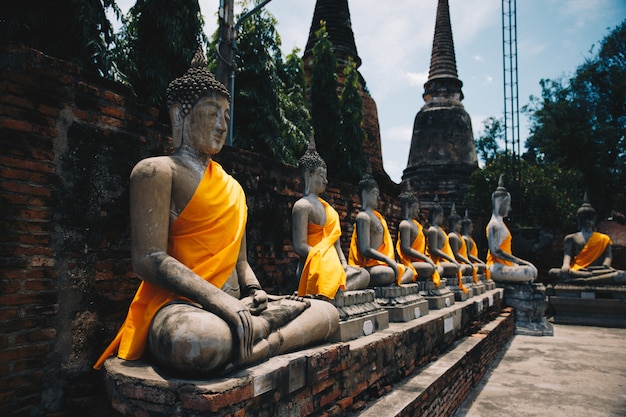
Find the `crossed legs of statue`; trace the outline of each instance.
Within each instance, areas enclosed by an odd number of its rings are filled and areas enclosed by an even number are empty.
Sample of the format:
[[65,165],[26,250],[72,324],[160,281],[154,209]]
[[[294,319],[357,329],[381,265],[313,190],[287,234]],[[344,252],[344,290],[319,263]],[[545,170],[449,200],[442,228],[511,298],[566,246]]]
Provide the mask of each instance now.
[[538,272],[534,265],[523,265],[509,266],[498,263],[491,265],[491,277],[495,282],[510,283],[531,283],[536,279]]
[[[175,302],[162,307],[157,313],[152,322],[149,335],[149,350],[158,363],[168,369],[183,373],[199,373],[217,371],[232,363],[235,355],[232,331],[225,321],[213,314],[195,305],[183,302]],[[266,358],[291,351],[325,339],[335,331],[339,320],[337,309],[329,303],[319,300],[284,297],[280,297],[268,303],[268,308],[258,316],[252,316],[255,343],[252,354],[242,363],[237,366],[253,364]]]

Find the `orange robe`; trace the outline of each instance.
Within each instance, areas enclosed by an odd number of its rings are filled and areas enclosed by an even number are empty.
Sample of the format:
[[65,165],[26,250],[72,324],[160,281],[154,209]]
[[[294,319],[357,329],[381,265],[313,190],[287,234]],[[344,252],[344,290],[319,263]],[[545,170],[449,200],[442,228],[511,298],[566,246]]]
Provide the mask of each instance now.
[[[169,232],[167,253],[178,260],[207,281],[220,288],[225,284],[236,265],[245,228],[247,216],[247,209],[243,190],[237,181],[225,172],[218,163],[211,161],[207,167],[199,184],[188,204],[170,227]],[[142,281],[130,306],[127,317],[117,335],[93,367],[99,369],[107,358],[117,352],[120,358],[128,360],[139,360],[145,351],[150,325],[154,316],[160,308],[171,301],[185,298],[146,281]]]
[[[463,236],[460,236],[461,243],[461,247],[459,248],[459,252],[465,257],[469,259],[469,252],[467,246],[467,245]],[[478,275],[477,273],[478,269],[476,266],[472,265],[473,269],[473,279],[474,283],[478,283],[479,282]],[[475,248],[475,244],[474,247],[472,248]]]
[[[477,245],[474,239],[470,236],[469,237],[469,238],[472,244],[471,248],[469,251],[469,255],[478,258],[478,252]],[[488,267],[485,270],[485,276],[487,280],[491,279],[490,275],[490,271]],[[475,274],[477,274],[477,268],[475,268]],[[476,282],[477,277],[474,278],[475,282]]]
[[318,197],[325,209],[326,215],[326,222],[324,226],[308,223],[307,238],[308,245],[312,247],[309,252],[302,270],[298,291],[298,296],[313,295],[323,295],[328,298],[333,299],[339,288],[345,289],[346,281],[346,274],[334,245],[341,236],[339,216],[335,209],[322,199]]
[[[384,262],[373,258],[365,258],[360,252],[358,248],[358,241],[357,232],[355,227],[352,234],[349,255],[348,264],[354,266],[366,268],[378,265],[388,265]],[[375,249],[380,253],[392,259],[395,259],[394,248],[393,244],[386,221],[378,211],[373,210],[374,215],[379,219],[383,227],[383,241],[379,248]],[[404,273],[405,268],[402,264],[398,264],[398,271],[397,284],[400,285],[401,279]]]
[[[455,257],[449,242],[449,235],[446,234],[440,226],[439,228],[445,237],[444,244],[440,250],[447,255],[454,259]],[[457,273],[457,285],[461,288],[463,292],[467,293],[468,291],[466,287],[464,287],[462,280],[462,271],[459,269]],[[444,258],[436,257],[437,261],[435,262],[438,264],[443,261],[445,262],[448,261]],[[462,247],[460,249],[462,252],[464,243],[463,239],[461,239],[462,243]],[[465,253],[467,250],[465,247]]]
[[[498,263],[508,266],[514,266],[513,262],[507,260],[501,259],[493,255],[488,251],[486,263],[488,265],[492,265]],[[501,244],[500,248],[504,253],[512,254],[511,249],[512,236],[507,226],[504,225],[507,231],[507,235]],[[488,234],[488,226],[486,229],[487,236]]]
[[613,243],[608,235],[597,232],[593,232],[593,233],[579,254],[572,259],[571,270],[579,270],[587,267],[593,264],[604,252],[608,246]]
[[[424,262],[422,259],[414,258],[404,254],[401,249],[401,240],[400,233],[398,233],[398,239],[396,245],[396,252],[401,263],[406,267],[412,269],[417,277],[417,272],[411,262]],[[425,253],[426,245],[426,241],[422,225],[417,221],[413,219],[412,221],[416,226],[418,230],[417,236],[411,244],[411,248],[420,253]],[[432,280],[438,287],[440,280],[439,272],[435,270],[432,276]]]

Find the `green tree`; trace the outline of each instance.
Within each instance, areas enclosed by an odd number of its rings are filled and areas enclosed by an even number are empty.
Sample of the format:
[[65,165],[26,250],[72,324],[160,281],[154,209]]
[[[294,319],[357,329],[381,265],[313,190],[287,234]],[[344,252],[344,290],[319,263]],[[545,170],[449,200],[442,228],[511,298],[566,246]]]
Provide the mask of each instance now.
[[325,22],[321,22],[321,27],[315,34],[317,39],[312,51],[313,59],[310,82],[310,96],[312,123],[315,135],[317,150],[328,166],[329,175],[338,177],[344,173],[344,168],[341,163],[342,154],[344,147],[342,141],[340,102],[338,95],[337,63],[326,28]]
[[480,159],[486,164],[492,163],[498,155],[502,152],[499,143],[504,140],[504,130],[503,123],[501,118],[490,117],[482,121],[483,128],[478,138],[475,142],[477,152]]
[[276,20],[269,12],[262,10],[249,17],[242,25],[238,38],[236,55],[237,67],[234,106],[234,145],[260,153],[284,162],[294,164],[304,151],[310,129],[308,113],[304,104],[303,96],[304,90],[300,60],[292,53],[284,64],[280,48],[280,37],[275,28]]
[[626,97],[626,20],[608,34],[600,43],[599,52],[586,60],[570,79],[541,80],[542,98],[532,98],[531,104],[526,109],[532,118],[531,134],[527,143],[530,156],[526,159],[534,159],[537,164],[553,164],[582,173],[584,179],[583,190],[588,192],[590,200],[602,218],[614,210],[625,212],[624,191],[626,187]]
[[356,64],[350,59],[347,66],[344,70],[345,79],[340,102],[342,127],[341,155],[345,158],[346,179],[353,182],[358,181],[362,176],[365,171],[367,164],[363,149],[363,145],[366,138],[366,134],[362,127],[364,118],[363,101],[359,89],[359,76],[356,68]]
[[188,69],[192,58],[198,47],[204,39],[203,30],[203,20],[197,0],[138,0],[124,19],[122,28],[116,39],[115,55],[120,78],[130,85],[140,101],[160,108],[164,103],[165,90],[170,81],[181,75]]
[[96,72],[103,76],[110,76],[113,64],[110,49],[114,34],[111,24],[106,15],[107,9],[111,8],[119,16],[120,11],[114,0],[59,0],[55,1],[40,1],[35,3],[27,1],[4,1],[0,7],[0,38],[4,41],[14,41],[39,50],[45,53],[74,63],[88,70]]
[[523,160],[519,162],[521,178],[519,189],[512,189],[511,184],[507,179],[506,174],[510,162],[503,153],[498,153],[483,169],[475,170],[470,179],[470,186],[464,202],[474,207],[481,213],[491,213],[491,194],[496,189],[500,175],[505,174],[505,184],[512,195],[512,209],[511,216],[514,222],[523,226],[535,226],[555,230],[568,231],[576,227],[575,215],[583,196],[580,192],[582,185],[582,175],[577,171],[570,169],[565,169],[553,164],[534,164]]

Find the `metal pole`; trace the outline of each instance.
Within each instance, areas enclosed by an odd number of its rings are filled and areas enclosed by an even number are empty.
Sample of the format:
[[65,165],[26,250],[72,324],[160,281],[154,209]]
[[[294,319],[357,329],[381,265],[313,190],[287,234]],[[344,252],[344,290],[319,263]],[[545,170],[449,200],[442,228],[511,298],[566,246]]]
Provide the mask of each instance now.
[[237,44],[237,37],[239,29],[245,20],[257,12],[268,3],[272,0],[264,0],[252,9],[239,18],[233,29],[231,36],[232,46],[232,56],[230,64],[230,93],[231,97],[230,116],[228,135],[228,145],[232,146],[233,140],[234,118],[235,96],[235,87],[236,65],[235,61]]

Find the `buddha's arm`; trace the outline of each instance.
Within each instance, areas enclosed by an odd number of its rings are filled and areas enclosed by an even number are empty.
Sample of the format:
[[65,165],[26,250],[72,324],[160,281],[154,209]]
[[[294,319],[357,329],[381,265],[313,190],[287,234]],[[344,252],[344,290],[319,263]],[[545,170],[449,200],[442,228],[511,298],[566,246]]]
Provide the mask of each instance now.
[[311,248],[307,241],[307,237],[309,211],[307,206],[308,202],[303,199],[299,199],[294,205],[292,211],[292,236],[294,251],[302,258],[306,258]]
[[398,275],[398,268],[396,262],[378,251],[371,247],[370,237],[371,223],[369,216],[365,213],[362,212],[357,215],[356,222],[356,228],[358,244],[358,249],[361,254],[367,258],[371,258],[388,264],[394,271],[396,279]]
[[563,262],[561,268],[562,273],[566,274],[570,272],[571,264],[573,258],[572,254],[573,246],[572,238],[570,236],[566,236],[564,243],[564,251]]
[[348,265],[340,243],[340,239],[337,239],[337,240],[334,245],[335,249],[337,253],[341,264],[344,269],[347,268]]
[[240,286],[249,297],[251,297],[252,304],[251,309],[254,314],[257,314],[266,309],[268,300],[267,293],[262,288],[247,259],[247,250],[246,237],[244,233],[240,247],[240,250],[236,266],[236,271],[239,281]]
[[611,267],[612,259],[612,247],[609,243],[606,248],[603,254],[604,258],[602,265],[608,268],[613,268]]
[[457,262],[461,262],[465,264],[471,264],[470,260],[460,252],[461,244],[461,238],[457,235],[451,233],[449,236],[449,242],[453,253]]
[[176,259],[167,254],[170,208],[170,203],[172,192],[172,162],[166,158],[153,158],[140,162],[133,170],[130,181],[131,219],[131,236],[132,258],[134,270],[141,279],[182,296],[200,303],[204,309],[217,315],[226,321],[237,335],[239,343],[239,353],[241,357],[248,357],[252,351],[252,319],[249,311],[240,301],[200,277]]
[[430,264],[434,265],[433,261],[424,254],[418,251],[411,247],[412,242],[413,240],[411,234],[411,225],[405,219],[399,224],[400,242],[400,248],[403,254],[407,255],[414,259],[419,259]]
[[484,264],[484,263],[481,259],[477,257],[472,255],[470,252],[473,246],[473,242],[468,238],[464,236],[462,238],[464,239],[466,244],[467,250],[467,256],[469,260],[473,263],[475,263]]
[[459,265],[456,260],[445,253],[440,249],[440,246],[444,246],[439,243],[440,238],[440,234],[436,227],[430,227],[428,231],[428,244],[430,253],[438,257],[446,260],[449,262]]

